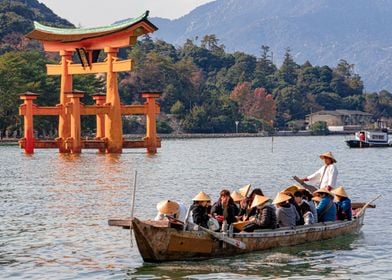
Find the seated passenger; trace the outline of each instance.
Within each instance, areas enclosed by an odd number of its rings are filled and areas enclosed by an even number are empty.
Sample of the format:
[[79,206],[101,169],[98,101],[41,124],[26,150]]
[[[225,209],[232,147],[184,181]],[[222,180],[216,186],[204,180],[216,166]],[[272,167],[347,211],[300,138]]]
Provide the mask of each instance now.
[[[242,201],[246,198],[242,196],[239,192],[235,191],[234,190],[231,194],[231,198],[233,199],[234,204],[236,204],[238,210],[239,209],[240,209],[241,200]],[[239,211],[236,217],[236,220],[241,220],[242,217],[239,216]]]
[[316,210],[316,215],[317,213],[317,207],[319,204],[321,200],[321,196],[317,195],[319,194],[314,194],[314,196],[312,198],[313,203],[315,204]]
[[235,191],[233,191],[230,196],[231,196],[231,199],[232,197],[234,203],[235,203],[238,208],[239,206],[240,202],[246,198],[242,196],[239,192]]
[[[299,217],[300,217],[298,221],[297,219],[296,225],[304,225],[304,221],[302,211],[297,202],[294,195],[298,190],[299,187],[294,185],[293,185],[291,186],[290,186],[281,192],[289,196],[290,196],[289,202],[293,205],[298,213]],[[302,193],[300,192],[299,194],[302,199]],[[298,196],[298,193],[297,194]]]
[[256,229],[275,229],[277,225],[277,219],[275,209],[269,202],[269,198],[265,196],[256,195],[251,206],[252,208],[254,207],[257,209],[255,217],[250,218],[250,223],[244,227],[243,231],[250,232]]
[[218,201],[214,203],[211,209],[211,213],[213,217],[217,219],[222,226],[223,221],[226,221],[227,225],[229,225],[234,222],[236,221],[236,217],[238,214],[238,209],[230,195],[230,192],[225,189],[220,192],[220,197]]
[[203,227],[208,228],[208,222],[209,218],[208,211],[208,204],[211,200],[209,196],[203,192],[201,192],[195,196],[192,200],[193,200],[193,204],[190,209],[191,212],[192,210],[192,215],[193,221],[194,223]]
[[351,220],[352,218],[352,213],[351,200],[349,199],[347,194],[342,186],[341,186],[337,188],[331,191],[331,192],[335,194],[336,205],[337,207],[337,216],[338,220]]
[[162,220],[167,220],[167,217],[165,216],[170,216],[177,219],[179,213],[180,207],[178,203],[174,201],[170,200],[165,200],[160,202],[159,202],[156,207],[158,211],[158,212],[155,218],[154,219],[155,221]]
[[289,201],[291,197],[283,193],[278,193],[272,203],[276,206],[276,213],[278,225],[280,227],[296,226],[297,222],[300,218],[299,214],[295,208]]
[[318,217],[318,222],[322,222],[335,221],[336,219],[336,206],[333,200],[334,195],[326,189],[324,188],[320,188],[312,194],[316,194],[322,198],[316,208],[317,209]]
[[254,207],[252,208],[251,206],[254,199],[256,195],[260,195],[263,196],[263,193],[261,189],[259,188],[255,188],[251,193],[248,198],[245,198],[240,204],[240,208],[239,215],[243,221],[245,221],[249,219],[249,217],[257,215],[256,214],[256,208]]
[[314,223],[316,223],[318,222],[317,218],[317,214],[316,205],[315,201],[312,199],[313,197],[312,193],[307,189],[303,187],[299,187],[298,190],[302,192],[302,199],[307,202],[313,215],[314,219]]
[[302,211],[304,220],[304,225],[308,225],[316,223],[316,221],[315,217],[310,208],[308,202],[304,201],[301,206]]

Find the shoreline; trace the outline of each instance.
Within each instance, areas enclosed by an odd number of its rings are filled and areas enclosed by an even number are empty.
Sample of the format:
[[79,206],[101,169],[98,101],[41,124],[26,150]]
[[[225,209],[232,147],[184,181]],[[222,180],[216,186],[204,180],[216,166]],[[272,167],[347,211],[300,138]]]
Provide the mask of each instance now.
[[[178,134],[174,133],[170,134],[157,134],[162,139],[184,139],[221,138],[254,137],[271,137],[273,136],[278,137],[285,136],[283,137],[292,136],[322,136],[345,135],[353,135],[353,132],[346,132],[348,131],[340,132],[333,132],[326,135],[313,135],[308,131],[300,131],[296,132],[288,131],[277,131],[275,134],[271,135],[265,132],[257,133],[190,133]],[[18,145],[19,138],[4,138],[0,140],[0,145]],[[145,135],[139,134],[125,134],[123,139],[139,139],[145,137]],[[90,140],[93,138],[87,138]]]

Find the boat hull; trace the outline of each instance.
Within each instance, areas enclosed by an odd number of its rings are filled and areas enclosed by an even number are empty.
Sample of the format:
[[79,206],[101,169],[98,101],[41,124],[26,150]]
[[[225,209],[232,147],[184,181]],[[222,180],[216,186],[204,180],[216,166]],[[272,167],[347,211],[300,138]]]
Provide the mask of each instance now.
[[155,262],[176,261],[197,260],[229,256],[280,247],[290,246],[310,242],[330,239],[347,234],[355,234],[359,232],[363,223],[364,215],[364,210],[360,215],[351,221],[341,221],[325,223],[320,223],[307,226],[299,226],[295,228],[284,228],[272,230],[262,230],[249,233],[243,233],[233,234],[231,238],[242,241],[246,244],[246,249],[240,249],[215,238],[206,232],[202,231],[185,231],[166,227],[154,226],[152,222],[146,223],[135,218],[132,222],[136,240],[141,256],[145,262]]
[[357,140],[346,140],[346,144],[351,148],[369,148],[374,147],[372,148],[379,147],[390,147],[392,146],[388,143],[371,143],[363,141]]

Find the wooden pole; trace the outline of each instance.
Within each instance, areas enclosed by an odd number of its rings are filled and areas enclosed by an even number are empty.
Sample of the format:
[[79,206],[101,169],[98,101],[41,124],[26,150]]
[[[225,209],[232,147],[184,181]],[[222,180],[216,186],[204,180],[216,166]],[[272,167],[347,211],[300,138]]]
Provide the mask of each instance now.
[[133,243],[132,232],[133,231],[132,222],[134,215],[135,196],[136,192],[137,173],[137,170],[135,170],[134,177],[133,190],[132,194],[131,215],[130,232],[130,237],[131,247],[133,247]]

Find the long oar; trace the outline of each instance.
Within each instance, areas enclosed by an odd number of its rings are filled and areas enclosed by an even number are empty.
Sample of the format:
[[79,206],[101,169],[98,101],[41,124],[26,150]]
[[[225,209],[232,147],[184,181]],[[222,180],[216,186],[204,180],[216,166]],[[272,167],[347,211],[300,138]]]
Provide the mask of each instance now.
[[356,215],[357,216],[359,216],[364,210],[365,209],[373,202],[382,196],[381,194],[379,195],[365,204],[359,211]]
[[305,188],[311,192],[313,192],[317,190],[317,188],[311,185],[307,184],[302,180],[298,177],[297,176],[293,176],[292,178],[299,183]]
[[195,223],[188,222],[192,227],[196,226],[203,231],[208,233],[212,236],[224,242],[234,246],[241,249],[246,249],[246,244],[243,242],[239,240],[232,238],[231,238],[224,234],[210,230],[206,228],[199,225],[193,224]]

